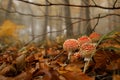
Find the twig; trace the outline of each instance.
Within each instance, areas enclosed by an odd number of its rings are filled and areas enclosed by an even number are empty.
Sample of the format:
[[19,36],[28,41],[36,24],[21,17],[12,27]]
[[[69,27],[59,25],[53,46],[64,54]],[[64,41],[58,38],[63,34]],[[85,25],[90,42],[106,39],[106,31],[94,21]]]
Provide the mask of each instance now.
[[96,30],[95,29],[99,22],[100,16],[100,15],[99,13],[97,21],[95,25],[92,30],[92,32]]
[[118,0],[116,0],[113,5],[113,7],[114,9]]
[[93,0],[91,1],[95,4],[93,5],[97,5],[95,1]]
[[84,0],[81,1],[83,1],[85,5],[89,5],[88,1]]
[[[36,38],[43,37],[43,35],[47,35],[48,33],[61,32],[69,28],[63,28],[65,29],[55,31],[51,31],[40,35],[35,36],[35,38],[31,40],[27,43],[25,44],[28,44],[35,40]],[[89,19],[83,19],[85,20],[80,20],[76,21],[71,24],[68,25],[70,26],[77,23],[85,21]],[[95,17],[88,20],[90,20],[94,20],[100,18],[98,19],[106,17],[109,15],[105,15],[100,17]],[[118,13],[118,15],[119,15],[119,14]]]
[[5,12],[12,13],[16,13],[20,15],[31,16],[32,17],[36,17],[36,18],[48,16],[49,17],[58,17],[63,18],[76,19],[80,19],[84,21],[85,20],[90,20],[94,19],[103,18],[109,16],[113,16],[111,15],[115,16],[119,16],[120,18],[120,14],[117,14],[113,13],[104,15],[100,17],[94,17],[90,19],[86,19],[77,17],[68,17],[64,16],[50,15],[37,15],[24,13],[21,12],[16,10],[14,11],[7,10],[1,7],[0,10],[7,11]]
[[[19,1],[30,4],[38,6],[50,6],[50,4],[44,4],[36,3],[24,0],[17,0]],[[48,3],[48,0],[47,1]]]
[[120,38],[120,35],[116,34],[115,35]]
[[48,0],[46,0],[50,6],[52,3]]
[[18,0],[16,1],[20,1],[26,3],[27,3],[38,6],[65,6],[78,7],[84,7],[82,8],[91,7],[105,9],[113,10],[116,9],[120,9],[120,5],[119,7],[106,7],[98,5],[82,5],[68,4],[64,4],[60,3],[56,4],[57,3],[52,3],[49,1],[48,0],[49,4],[45,5],[47,4],[44,4],[36,3],[24,0]]
[[62,51],[62,52],[53,58],[52,61],[56,60],[57,59],[62,55],[64,55],[62,54],[66,51]]

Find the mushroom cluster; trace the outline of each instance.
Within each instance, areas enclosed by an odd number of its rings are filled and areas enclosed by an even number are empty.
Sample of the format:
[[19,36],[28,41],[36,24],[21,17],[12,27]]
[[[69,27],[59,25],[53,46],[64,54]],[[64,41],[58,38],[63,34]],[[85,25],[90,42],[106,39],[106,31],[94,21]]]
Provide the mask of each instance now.
[[[91,59],[92,55],[94,55],[94,54],[96,50],[96,43],[92,43],[94,42],[98,40],[98,36],[97,33],[91,33],[90,36],[83,36],[79,38],[78,37],[79,46],[80,44],[79,50],[81,54],[82,57],[84,58],[85,64],[83,72],[85,73],[86,70],[89,63]],[[94,39],[95,41],[93,41]]]
[[70,58],[73,53],[73,50],[74,52],[77,48],[79,51],[79,53],[75,53],[73,54],[77,57],[83,57],[85,62],[85,64],[83,72],[85,72],[86,68],[86,62],[88,64],[91,59],[91,58],[94,54],[96,51],[96,43],[100,38],[100,34],[99,34],[95,32],[91,33],[89,36],[83,35],[85,36],[82,36],[76,40],[77,39],[69,39],[65,41],[63,45],[63,49],[67,51],[68,53],[68,60],[70,60]]

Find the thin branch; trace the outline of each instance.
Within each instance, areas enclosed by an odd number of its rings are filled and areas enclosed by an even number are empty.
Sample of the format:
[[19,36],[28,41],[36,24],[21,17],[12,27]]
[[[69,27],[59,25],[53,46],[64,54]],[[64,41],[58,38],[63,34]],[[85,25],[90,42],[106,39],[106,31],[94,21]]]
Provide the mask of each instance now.
[[80,19],[84,21],[85,20],[90,20],[94,19],[103,18],[109,16],[116,16],[120,17],[120,14],[117,14],[113,13],[104,15],[100,17],[95,17],[88,19],[81,18],[77,17],[68,17],[55,15],[36,15],[27,13],[23,13],[16,10],[14,11],[10,11],[5,9],[1,7],[0,6],[0,10],[2,10],[9,13],[16,13],[20,15],[28,16],[37,17],[37,18],[41,17],[45,17],[45,16],[57,18],[57,17],[62,18],[76,19]]
[[62,52],[53,58],[52,61],[56,60],[57,59],[64,54],[65,51],[62,51]]
[[46,5],[46,4],[35,3],[33,2],[22,0],[18,0],[16,1],[20,1],[26,3],[27,3],[38,6],[65,6],[78,7],[84,7],[82,8],[91,7],[96,8],[107,9],[111,10],[120,9],[120,5],[119,7],[106,7],[98,5],[82,5],[68,4],[64,4],[60,3],[56,4],[57,3],[52,3],[49,1],[48,0],[49,4]]
[[[37,35],[34,37],[35,38],[29,41],[24,45],[26,45],[30,44],[32,42],[37,38],[43,37],[43,35],[46,35],[50,33],[56,33],[54,32],[58,33],[56,32],[62,32],[66,30],[68,28],[63,28],[65,29],[60,30],[47,32],[40,35]],[[70,26],[77,23],[81,22],[83,21],[79,20],[77,21],[76,21],[71,24],[68,25]],[[85,19],[84,21],[86,21]]]
[[92,32],[96,30],[95,29],[97,26],[99,22],[100,16],[100,15],[99,13],[97,21],[95,25],[92,30]]
[[93,0],[91,1],[95,4],[93,5],[97,5],[95,1]]
[[46,0],[49,5],[53,4],[48,0]]
[[84,0],[82,0],[85,5],[89,5],[88,1]]
[[118,0],[115,0],[114,5],[113,3],[113,7],[114,9]]
[[[24,45],[27,45],[32,42],[37,38],[43,37],[43,35],[48,35],[46,34],[53,33],[62,32],[66,30],[68,28],[63,28],[65,29],[55,31],[51,31],[46,33],[44,33],[40,35],[36,35],[34,39],[29,41],[29,42]],[[108,16],[109,15],[101,16],[100,15],[97,17],[95,17],[91,19],[88,20],[91,20],[103,18]],[[70,26],[80,22],[87,21],[85,20],[79,20],[77,21],[76,21],[71,24],[68,25]],[[96,24],[98,25],[99,22],[98,19]],[[120,16],[120,15],[119,14],[119,16]]]
[[[19,1],[30,4],[38,6],[50,6],[50,4],[46,4],[48,5],[44,4],[36,3],[24,0],[16,0]],[[47,1],[48,1],[49,0],[47,0]]]

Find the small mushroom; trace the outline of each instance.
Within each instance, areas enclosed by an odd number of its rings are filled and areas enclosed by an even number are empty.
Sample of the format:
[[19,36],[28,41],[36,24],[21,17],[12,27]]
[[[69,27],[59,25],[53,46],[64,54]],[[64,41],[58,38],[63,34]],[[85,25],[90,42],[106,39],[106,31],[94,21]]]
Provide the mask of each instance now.
[[78,49],[79,45],[78,41],[75,39],[69,39],[65,41],[63,45],[63,49],[68,52],[68,58],[67,63],[69,63],[71,56],[73,52],[74,51]]
[[83,36],[79,38],[78,37],[78,41],[80,46],[85,43],[89,43],[93,41],[87,36]]
[[85,64],[83,72],[85,73],[86,70],[90,61],[93,54],[95,53],[96,49],[96,44],[94,43],[85,43],[81,45],[80,50],[81,56],[84,57]]
[[97,42],[100,38],[102,36],[98,33],[94,32],[90,34],[89,37],[92,41],[93,42]]

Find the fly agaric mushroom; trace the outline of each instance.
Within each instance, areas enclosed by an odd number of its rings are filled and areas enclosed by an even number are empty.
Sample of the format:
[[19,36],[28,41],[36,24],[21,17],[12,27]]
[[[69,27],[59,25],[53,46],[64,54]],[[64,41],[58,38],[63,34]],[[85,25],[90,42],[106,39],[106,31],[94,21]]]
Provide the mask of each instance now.
[[95,32],[94,32],[90,34],[89,37],[93,42],[97,42],[100,38],[101,35]]
[[80,50],[81,56],[84,57],[85,64],[83,72],[85,73],[86,70],[89,63],[91,59],[91,56],[95,53],[96,49],[96,44],[94,43],[85,43],[81,45]]
[[79,44],[81,47],[82,44],[92,42],[92,40],[87,36],[83,36],[79,38],[78,39]]
[[77,40],[75,39],[69,39],[65,41],[63,45],[63,49],[67,51],[68,53],[68,62],[69,62],[73,51],[77,50],[79,46],[79,44]]

